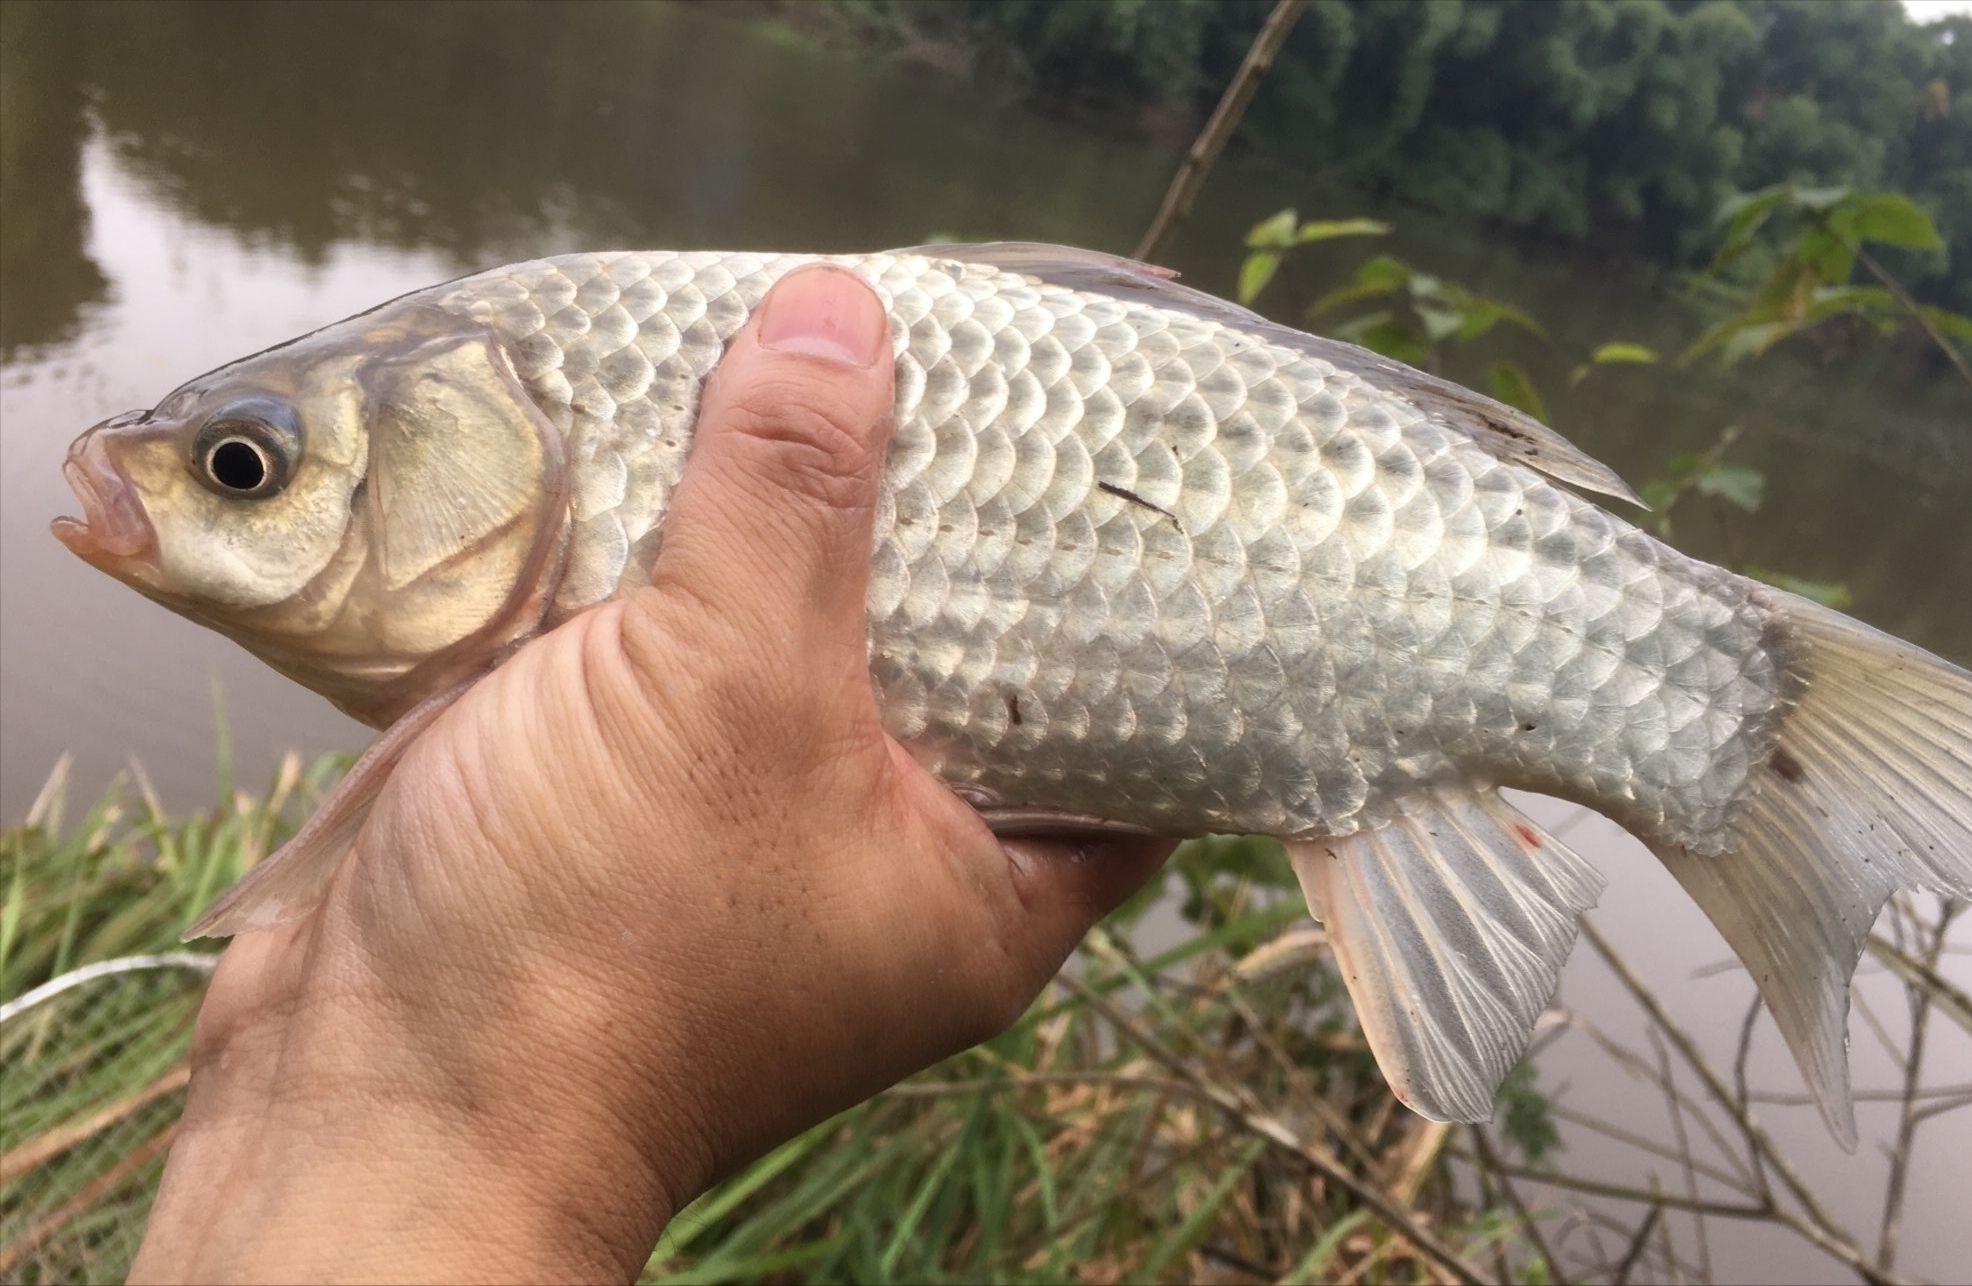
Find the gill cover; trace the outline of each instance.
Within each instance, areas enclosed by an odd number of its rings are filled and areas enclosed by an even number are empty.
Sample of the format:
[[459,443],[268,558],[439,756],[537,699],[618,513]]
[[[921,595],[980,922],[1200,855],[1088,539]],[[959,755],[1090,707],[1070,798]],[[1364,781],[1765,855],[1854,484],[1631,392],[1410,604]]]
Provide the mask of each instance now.
[[431,340],[364,373],[372,404],[369,485],[374,554],[382,585],[388,592],[400,591],[508,527],[523,522],[560,494],[560,436],[535,407],[490,335],[484,332]]

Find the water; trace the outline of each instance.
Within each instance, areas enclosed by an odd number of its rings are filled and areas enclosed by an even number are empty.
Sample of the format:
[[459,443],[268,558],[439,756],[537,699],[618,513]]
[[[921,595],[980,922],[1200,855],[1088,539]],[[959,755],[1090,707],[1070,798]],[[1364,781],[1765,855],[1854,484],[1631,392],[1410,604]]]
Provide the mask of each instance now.
[[[283,750],[357,749],[369,734],[215,636],[181,621],[73,560],[45,533],[47,519],[73,507],[57,466],[72,434],[108,414],[151,404],[186,377],[409,289],[514,258],[617,246],[865,249],[958,237],[1042,238],[1127,252],[1155,207],[1176,157],[1134,137],[985,101],[942,74],[835,55],[705,12],[636,7],[14,6],[0,28],[0,155],[5,161],[0,276],[0,818],[20,818],[58,753],[75,752],[78,789],[92,792],[135,756],[174,806],[208,802],[215,785],[214,691],[222,691],[241,783],[265,779]],[[1602,371],[1571,392],[1565,374],[1589,344],[1620,337],[1674,350],[1695,324],[1652,273],[1600,255],[1453,224],[1237,158],[1223,166],[1167,259],[1206,289],[1228,289],[1243,228],[1287,204],[1311,215],[1383,215],[1400,229],[1377,248],[1521,304],[1546,322],[1556,344],[1521,341],[1509,350],[1540,378],[1555,423],[1636,482],[1735,423],[1746,431],[1735,458],[1767,472],[1767,504],[1756,518],[1680,512],[1679,541],[1695,553],[1850,586],[1858,615],[1949,655],[1972,658],[1972,403],[1922,363],[1884,349],[1845,361],[1775,358],[1732,376],[1649,367]],[[1612,877],[1602,921],[1722,1065],[1729,1063],[1748,986],[1737,974],[1690,981],[1725,948],[1642,849],[1603,822],[1545,810]],[[1972,1146],[1970,1112],[1931,1125],[1916,1157],[1902,1268],[1947,1277],[1971,1250],[1953,1158]],[[1888,1134],[1891,1106],[1863,1106],[1864,1155],[1845,1159],[1823,1136],[1811,1108],[1774,1107],[1769,1120],[1852,1229],[1874,1231],[1882,1164],[1867,1140]],[[1661,1106],[1570,1035],[1542,1064],[1573,1104],[1662,1136]],[[1827,1264],[1785,1234],[1722,1223],[1712,1233],[1717,1272],[1744,1280],[1827,1277]],[[1291,263],[1267,298],[1285,320],[1368,251],[1344,242]],[[1632,1038],[1638,1031],[1605,974],[1578,958],[1562,1001]],[[1621,1182],[1648,1182],[1636,1154],[1573,1131],[1568,1165]],[[1771,1027],[1761,1026],[1752,1067],[1757,1083],[1799,1088]],[[1957,1081],[1972,1062],[1963,1033],[1935,1023],[1933,1073]],[[1894,1085],[1896,1069],[1859,1028],[1857,1085]]]

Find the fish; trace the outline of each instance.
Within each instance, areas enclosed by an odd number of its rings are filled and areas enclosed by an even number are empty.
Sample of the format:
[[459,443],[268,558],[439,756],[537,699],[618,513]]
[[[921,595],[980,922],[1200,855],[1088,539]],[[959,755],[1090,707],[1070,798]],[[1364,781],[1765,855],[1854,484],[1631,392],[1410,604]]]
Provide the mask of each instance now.
[[392,765],[438,713],[531,637],[647,582],[708,375],[776,279],[804,265],[829,262],[866,280],[887,311],[895,360],[895,424],[877,508],[867,606],[869,669],[886,729],[1001,833],[1258,834],[1282,841],[1393,1092],[1426,1118],[1483,1122],[1552,994],[1602,877],[1499,793],[1518,788],[1586,805],[1644,840],[1748,967],[1836,1138],[1855,1146],[1846,1041],[1850,981],[1874,917],[1899,888],[1972,897],[1972,673],[1818,604],[1676,552],[1595,500],[1641,503],[1616,474],[1522,411],[1368,351],[1279,325],[1132,260],[1063,246],[994,242],[843,255],[697,251],[583,253],[514,264],[430,287],[228,365],[81,434],[63,467],[85,513],[53,524],[74,553],[168,607],[224,634],[382,734],[299,832],[196,922],[187,936],[247,933],[305,915],[351,844]]

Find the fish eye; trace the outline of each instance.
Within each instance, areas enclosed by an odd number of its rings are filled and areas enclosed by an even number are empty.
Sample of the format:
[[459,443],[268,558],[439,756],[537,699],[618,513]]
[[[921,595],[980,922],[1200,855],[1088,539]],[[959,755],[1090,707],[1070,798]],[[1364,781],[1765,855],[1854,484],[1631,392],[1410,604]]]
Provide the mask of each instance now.
[[290,417],[279,407],[255,403],[230,407],[208,420],[197,436],[194,451],[194,471],[208,488],[222,495],[245,498],[262,498],[278,492],[288,481],[297,437]]

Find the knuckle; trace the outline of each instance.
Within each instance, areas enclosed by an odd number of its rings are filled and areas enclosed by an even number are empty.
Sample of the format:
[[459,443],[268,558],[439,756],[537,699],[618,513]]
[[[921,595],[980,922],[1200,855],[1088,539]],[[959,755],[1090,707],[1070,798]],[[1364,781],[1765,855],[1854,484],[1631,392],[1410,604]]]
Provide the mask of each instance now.
[[880,461],[876,447],[878,417],[858,406],[856,391],[837,382],[816,379],[809,371],[765,372],[733,391],[721,411],[720,430],[729,434],[739,456],[778,487],[828,508],[853,508],[869,504]]

